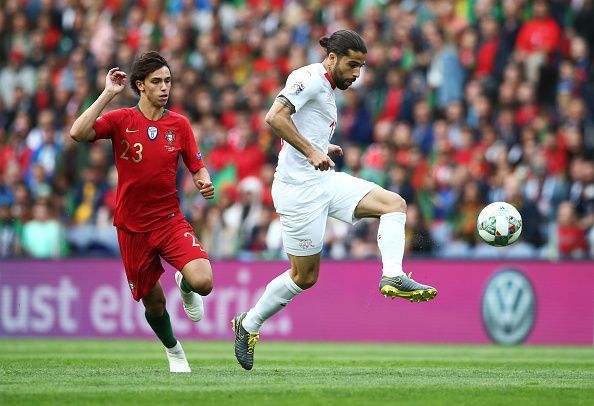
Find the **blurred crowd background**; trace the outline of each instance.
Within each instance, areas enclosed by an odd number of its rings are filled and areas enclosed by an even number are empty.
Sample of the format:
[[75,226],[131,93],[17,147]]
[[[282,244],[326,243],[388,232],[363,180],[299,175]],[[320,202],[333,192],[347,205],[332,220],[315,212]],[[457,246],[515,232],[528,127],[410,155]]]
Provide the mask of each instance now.
[[[208,203],[197,193],[182,162],[177,180],[182,208],[212,258],[270,259],[283,257],[280,226],[269,192],[281,143],[264,122],[264,116],[291,70],[326,57],[317,40],[341,28],[360,31],[368,46],[367,64],[360,79],[346,92],[338,92],[339,122],[333,143],[342,145],[345,156],[335,159],[340,170],[365,178],[402,195],[408,202],[407,255],[446,258],[594,258],[594,98],[592,60],[594,45],[594,7],[592,0],[435,0],[431,1],[345,0],[241,0],[229,1],[207,0],[3,0],[0,12],[0,257],[119,256],[112,220],[117,179],[110,141],[77,144],[67,135],[72,122],[103,90],[107,69],[116,66],[128,71],[136,53],[158,49],[169,61],[175,81],[168,108],[188,116],[218,191],[215,202]],[[476,216],[487,203],[504,200],[516,206],[524,218],[521,240],[506,249],[495,249],[480,241],[476,231]],[[362,221],[353,227],[331,219],[327,224],[325,258],[376,258],[377,220]],[[129,88],[108,109],[134,106],[137,100]]]

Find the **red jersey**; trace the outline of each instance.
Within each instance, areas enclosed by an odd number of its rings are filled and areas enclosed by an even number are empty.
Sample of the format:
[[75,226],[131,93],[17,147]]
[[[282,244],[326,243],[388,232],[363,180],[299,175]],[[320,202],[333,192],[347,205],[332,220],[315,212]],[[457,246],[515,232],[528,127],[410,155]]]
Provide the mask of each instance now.
[[530,53],[543,49],[550,53],[557,49],[557,47],[561,44],[562,36],[562,31],[554,19],[549,17],[550,18],[528,20],[521,28],[516,39],[516,49]]
[[176,172],[180,153],[187,168],[193,173],[204,167],[203,161],[188,120],[182,115],[166,110],[163,116],[155,121],[149,120],[136,108],[124,108],[106,113],[97,119],[93,127],[96,133],[96,139],[111,139],[118,175],[118,182],[114,220],[114,226],[130,232],[145,232],[159,228],[182,215],[180,211],[176,185]]

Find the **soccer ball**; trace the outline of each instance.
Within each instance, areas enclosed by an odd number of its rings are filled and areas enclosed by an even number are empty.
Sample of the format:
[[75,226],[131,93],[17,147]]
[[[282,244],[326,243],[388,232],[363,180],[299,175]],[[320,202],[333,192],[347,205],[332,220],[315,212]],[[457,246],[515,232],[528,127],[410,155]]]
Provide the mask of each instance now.
[[516,208],[510,204],[505,202],[494,202],[485,207],[480,213],[477,220],[477,226],[478,232],[481,238],[490,245],[500,247],[509,245],[515,242],[521,234],[522,226],[522,220],[520,215]]

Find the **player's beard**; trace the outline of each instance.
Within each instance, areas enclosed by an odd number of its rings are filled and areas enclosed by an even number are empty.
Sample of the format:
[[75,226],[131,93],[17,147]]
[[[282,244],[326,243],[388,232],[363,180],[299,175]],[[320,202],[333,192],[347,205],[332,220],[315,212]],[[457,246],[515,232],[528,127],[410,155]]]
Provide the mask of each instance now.
[[339,67],[335,65],[332,71],[332,76],[335,86],[341,90],[345,90],[353,83],[347,83],[347,81],[343,78],[342,74],[338,68]]

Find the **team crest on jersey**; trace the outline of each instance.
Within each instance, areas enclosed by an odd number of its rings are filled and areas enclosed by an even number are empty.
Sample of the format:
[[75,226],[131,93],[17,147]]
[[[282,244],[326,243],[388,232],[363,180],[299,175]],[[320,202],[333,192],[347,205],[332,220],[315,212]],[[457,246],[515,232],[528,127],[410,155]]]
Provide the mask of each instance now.
[[173,145],[173,143],[175,140],[175,135],[173,131],[174,130],[167,130],[165,134],[165,138],[169,144],[169,145]]
[[165,139],[167,142],[165,145],[165,149],[169,152],[175,152],[179,150],[174,144],[176,137],[173,131],[174,130],[167,130],[165,134]]
[[304,89],[304,84],[301,82],[296,82],[291,86],[290,91],[289,93],[293,93],[293,94],[297,95],[303,91]]
[[149,140],[153,141],[154,140],[156,139],[158,134],[158,130],[156,127],[152,126],[149,126],[147,132]]

